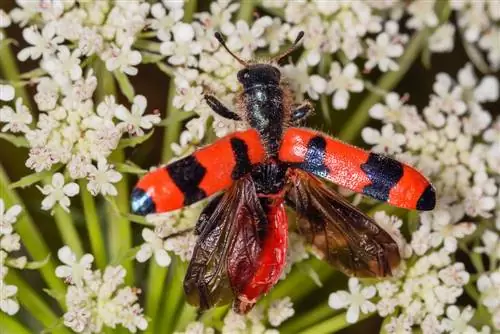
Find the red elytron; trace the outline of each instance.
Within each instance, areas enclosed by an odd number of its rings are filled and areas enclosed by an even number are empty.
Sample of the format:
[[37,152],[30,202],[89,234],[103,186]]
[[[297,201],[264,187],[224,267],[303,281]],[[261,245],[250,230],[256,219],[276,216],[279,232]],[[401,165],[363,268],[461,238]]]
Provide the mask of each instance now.
[[206,102],[217,114],[230,119],[246,121],[251,129],[231,134],[181,159],[147,174],[138,183],[132,194],[132,211],[137,214],[159,213],[177,209],[215,194],[200,216],[195,228],[198,240],[184,280],[184,289],[189,302],[204,309],[234,301],[233,308],[240,313],[248,312],[260,297],[275,285],[282,273],[286,257],[288,226],[284,205],[289,205],[298,215],[298,229],[324,259],[347,274],[365,277],[382,277],[390,275],[401,259],[396,242],[369,217],[362,213],[319,180],[324,178],[344,187],[399,207],[422,210],[432,210],[435,205],[435,190],[425,177],[411,167],[385,156],[367,152],[312,130],[298,127],[313,109],[309,102],[294,107],[289,89],[281,79],[278,63],[295,48],[302,37],[301,33],[290,50],[268,64],[244,62],[228,50],[220,34],[215,34],[218,41],[245,67],[237,73],[243,88],[237,104],[242,108],[237,113],[230,110],[213,96],[205,95]]

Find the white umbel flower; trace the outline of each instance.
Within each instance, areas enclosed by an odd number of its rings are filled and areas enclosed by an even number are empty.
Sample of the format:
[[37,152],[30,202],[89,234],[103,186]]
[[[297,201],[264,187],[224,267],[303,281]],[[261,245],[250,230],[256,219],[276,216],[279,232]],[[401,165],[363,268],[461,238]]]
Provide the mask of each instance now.
[[326,94],[333,94],[332,99],[332,104],[335,109],[346,109],[349,102],[351,92],[361,92],[364,87],[362,80],[357,78],[358,72],[357,66],[353,63],[348,63],[343,69],[338,62],[333,62],[331,65],[329,75],[330,79],[326,87]]
[[285,298],[273,301],[270,306],[268,310],[268,321],[272,326],[277,327],[289,318],[293,316],[294,314],[293,304],[289,296]]
[[19,304],[15,298],[18,288],[15,286],[6,284],[2,279],[0,282],[0,310],[5,313],[9,315],[13,315],[17,313],[19,309]]
[[195,34],[193,27],[190,24],[179,22],[171,29],[174,37],[174,41],[166,41],[161,44],[160,48],[160,52],[164,55],[168,56],[168,62],[173,65],[184,65],[193,66],[197,64],[195,56],[201,53],[202,49],[201,44],[194,40]]
[[108,195],[115,196],[117,195],[117,191],[113,184],[121,180],[122,179],[122,175],[113,169],[113,166],[108,164],[104,158],[100,158],[97,162],[97,167],[92,164],[88,166],[88,181],[87,188],[92,195],[95,196],[100,193],[104,196]]
[[17,58],[21,61],[25,61],[29,58],[35,60],[39,58],[43,55],[45,57],[54,54],[58,48],[58,44],[62,43],[64,39],[60,36],[56,36],[56,30],[54,24],[47,24],[42,30],[41,34],[35,26],[28,27],[23,30],[23,37],[28,43],[33,45],[23,49],[18,53]]
[[10,101],[14,99],[15,93],[14,87],[10,85],[6,85],[0,84],[0,101]]
[[447,318],[444,318],[442,322],[442,328],[448,332],[452,334],[472,333],[476,333],[476,330],[471,326],[467,324],[472,318],[475,312],[475,310],[470,306],[466,306],[460,313],[460,309],[457,306],[453,305],[447,308],[446,314]]
[[16,100],[16,107],[15,111],[9,106],[3,106],[0,110],[0,122],[7,123],[2,127],[1,131],[5,132],[9,131],[14,133],[21,132],[27,133],[30,130],[28,126],[32,121],[32,116],[27,107],[23,105],[21,97]]
[[164,245],[165,241],[161,238],[153,231],[151,229],[145,228],[142,232],[142,236],[145,241],[141,246],[139,250],[136,255],[136,259],[140,262],[144,262],[148,260],[153,254],[155,259],[155,260],[159,266],[163,267],[167,267],[171,261],[170,257],[165,249]]
[[382,33],[377,36],[376,41],[369,39],[367,41],[368,45],[367,56],[368,59],[364,66],[367,71],[377,66],[382,72],[398,70],[399,66],[393,59],[401,56],[404,51],[400,41],[392,39],[390,35],[386,33]]
[[60,173],[55,173],[52,178],[51,184],[46,185],[43,187],[37,186],[38,189],[46,196],[42,202],[42,210],[49,210],[53,208],[57,202],[66,212],[69,212],[70,199],[68,198],[75,196],[79,191],[79,187],[77,183],[71,182],[65,185],[64,176]]
[[161,120],[160,116],[155,114],[148,115],[144,115],[147,106],[147,102],[146,98],[142,95],[138,95],[134,98],[130,113],[126,108],[115,108],[115,117],[122,121],[116,126],[120,129],[126,130],[128,132],[133,135],[141,136],[145,134],[142,129],[150,130],[153,126],[153,125],[158,124]]
[[378,153],[393,154],[402,152],[401,146],[406,143],[406,137],[402,134],[395,132],[393,124],[387,124],[382,127],[381,131],[373,128],[368,127],[363,129],[361,134],[364,141],[369,144],[374,145],[372,149],[373,151]]
[[348,282],[349,292],[345,291],[339,291],[331,294],[328,303],[331,308],[336,309],[348,308],[346,319],[348,323],[355,323],[358,319],[360,310],[364,314],[376,311],[375,305],[369,300],[374,297],[376,293],[376,288],[373,286],[365,287],[361,287],[357,278],[350,278]]
[[11,234],[13,230],[12,224],[16,223],[17,217],[20,213],[22,209],[20,205],[14,205],[6,210],[4,201],[0,197],[0,235],[4,235]]
[[139,51],[131,49],[133,41],[129,39],[120,47],[113,46],[103,54],[103,61],[105,59],[106,67],[109,71],[113,71],[117,70],[124,73],[132,76],[137,74],[138,70],[135,66],[141,63],[142,57]]
[[84,254],[79,261],[78,259],[77,261],[75,253],[73,253],[69,246],[64,246],[58,250],[58,258],[65,265],[58,266],[55,271],[56,276],[60,278],[64,278],[67,283],[72,284],[79,286],[83,286],[83,279],[89,277],[91,274],[91,267],[94,257],[90,254]]

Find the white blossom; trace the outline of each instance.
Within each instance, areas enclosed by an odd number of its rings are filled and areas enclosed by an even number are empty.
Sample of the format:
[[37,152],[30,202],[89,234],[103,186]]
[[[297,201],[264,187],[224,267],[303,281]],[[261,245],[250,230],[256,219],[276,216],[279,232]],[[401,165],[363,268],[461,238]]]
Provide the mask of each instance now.
[[330,79],[327,84],[325,93],[330,94],[334,93],[332,97],[332,104],[335,109],[346,109],[348,105],[350,96],[350,92],[361,92],[364,87],[362,80],[357,77],[358,69],[354,63],[349,63],[343,69],[338,62],[333,62],[331,65],[329,75]]
[[475,329],[467,324],[472,318],[474,314],[474,309],[470,306],[465,307],[461,312],[457,306],[453,305],[447,308],[446,315],[448,317],[443,319],[442,324],[443,329],[453,334],[470,333],[476,333]]
[[70,199],[68,198],[74,196],[79,193],[79,187],[77,183],[72,182],[65,184],[64,177],[61,173],[55,173],[52,178],[51,184],[46,184],[43,188],[38,186],[36,187],[46,196],[42,202],[42,210],[49,210],[53,208],[57,202],[65,211],[69,212]]
[[64,278],[67,283],[74,284],[78,286],[82,286],[84,278],[90,277],[91,273],[91,267],[94,257],[90,254],[84,254],[78,261],[74,252],[73,253],[69,246],[64,246],[58,250],[58,258],[65,265],[58,266],[55,271],[56,276],[60,278]]
[[32,121],[32,116],[27,107],[23,105],[21,97],[16,100],[16,107],[15,112],[11,107],[7,106],[3,106],[0,110],[0,122],[7,123],[2,127],[1,131],[4,132],[10,131],[15,133],[20,132],[27,132],[30,130],[28,126]]
[[6,85],[0,84],[0,100],[3,101],[9,101],[14,99],[15,93],[14,87],[13,87],[10,85]]
[[196,55],[200,54],[202,47],[198,42],[194,40],[195,34],[193,27],[186,23],[176,23],[176,25],[171,29],[174,37],[174,41],[166,41],[161,44],[160,51],[162,54],[168,56],[168,62],[174,65],[180,65],[185,64],[189,66],[193,66],[197,64]]
[[396,133],[392,124],[387,124],[382,127],[381,131],[368,127],[364,128],[361,133],[362,136],[365,142],[369,144],[374,145],[373,150],[374,152],[383,153],[389,154],[400,153],[402,150],[401,146],[406,143],[406,138],[403,134]]
[[142,57],[139,51],[131,49],[132,45],[132,40],[128,40],[121,46],[112,45],[103,55],[103,59],[105,60],[107,70],[112,71],[118,70],[132,76],[137,74],[138,70],[134,66],[138,65],[142,61]]
[[350,278],[348,283],[349,285],[349,292],[345,291],[338,291],[330,295],[328,305],[334,309],[348,308],[346,318],[348,323],[355,323],[359,317],[360,309],[363,314],[372,312],[376,310],[375,305],[369,300],[376,295],[376,290],[374,286],[364,287],[360,286],[358,278]]
[[168,266],[172,260],[165,249],[164,242],[157,234],[150,229],[145,228],[142,232],[142,236],[145,242],[140,248],[136,255],[136,259],[140,262],[146,262],[153,254],[155,259],[159,266],[164,267]]
[[429,49],[434,52],[449,52],[453,50],[454,46],[454,41],[455,27],[451,24],[442,24],[430,37],[429,40]]
[[392,59],[402,56],[404,49],[399,40],[394,41],[387,33],[382,33],[377,36],[375,41],[368,39],[367,41],[368,45],[367,56],[368,59],[364,66],[366,70],[370,70],[377,66],[382,72],[391,71],[396,71],[399,67],[397,63]]
[[113,169],[113,166],[108,164],[104,158],[100,158],[97,162],[97,167],[92,164],[88,166],[88,181],[87,188],[92,195],[95,196],[100,193],[104,196],[108,195],[115,196],[117,195],[117,190],[113,184],[121,180],[122,179],[122,175]]
[[125,108],[115,108],[115,117],[122,121],[117,126],[133,135],[141,136],[144,135],[144,131],[141,129],[152,129],[153,125],[157,124],[161,121],[160,116],[155,114],[149,115],[144,115],[147,105],[147,101],[145,97],[141,95],[134,96],[134,99],[130,112]]
[[26,47],[20,51],[17,56],[20,61],[25,61],[29,58],[35,60],[43,56],[45,57],[54,54],[57,50],[63,39],[62,37],[56,35],[55,25],[49,24],[42,29],[42,33],[39,32],[35,25],[24,29],[23,34],[24,39],[33,46]]
[[272,326],[277,327],[286,320],[294,315],[293,303],[291,301],[290,297],[285,297],[285,298],[273,301],[269,307],[268,311],[268,318],[269,322]]
[[6,209],[4,201],[1,197],[0,199],[0,236],[10,234],[12,233],[13,229],[12,225],[16,222],[18,216],[21,212],[22,209],[20,205],[14,205],[7,209]]
[[0,282],[0,310],[8,315],[12,315],[16,314],[19,310],[19,304],[14,296],[17,294],[18,288],[15,286],[6,284],[2,279]]

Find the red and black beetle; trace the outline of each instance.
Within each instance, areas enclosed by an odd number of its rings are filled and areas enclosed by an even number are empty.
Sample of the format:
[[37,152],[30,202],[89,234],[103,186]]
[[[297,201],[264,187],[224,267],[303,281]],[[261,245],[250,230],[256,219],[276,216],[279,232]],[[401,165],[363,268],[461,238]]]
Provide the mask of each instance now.
[[322,133],[297,126],[313,111],[309,102],[294,106],[290,90],[281,78],[279,62],[295,49],[303,34],[299,34],[292,48],[269,63],[249,63],[240,59],[227,48],[221,35],[216,33],[216,39],[245,67],[237,73],[237,77],[243,88],[238,97],[239,110],[232,112],[212,95],[206,95],[205,100],[215,113],[230,119],[246,121],[250,130],[233,133],[183,158],[149,173],[140,180],[133,191],[131,201],[132,211],[137,214],[159,213],[177,209],[215,194],[201,214],[195,229],[198,240],[184,280],[184,289],[189,302],[204,309],[234,301],[235,312],[244,313],[251,309],[261,295],[267,293],[277,282],[285,265],[288,229],[284,205],[288,205],[297,212],[299,230],[324,259],[347,274],[363,277],[388,277],[401,260],[396,242],[369,217],[361,212],[321,182],[319,178],[324,178],[346,188],[403,208],[423,210],[432,210],[435,205],[435,192],[428,180],[413,168],[383,155],[368,152],[334,139]]

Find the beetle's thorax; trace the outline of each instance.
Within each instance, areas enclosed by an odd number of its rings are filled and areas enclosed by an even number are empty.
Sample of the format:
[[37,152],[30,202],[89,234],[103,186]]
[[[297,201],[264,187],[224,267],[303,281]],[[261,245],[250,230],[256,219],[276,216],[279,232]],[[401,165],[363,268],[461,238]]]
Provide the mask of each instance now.
[[270,158],[276,157],[283,133],[284,115],[284,96],[282,87],[280,85],[281,74],[278,68],[269,64],[255,64],[249,66],[238,72],[238,79],[243,86],[242,100],[245,113],[246,119],[250,126],[258,131],[260,135],[267,153]]

